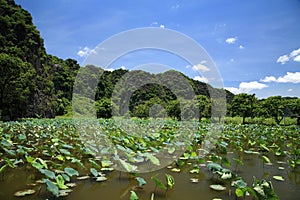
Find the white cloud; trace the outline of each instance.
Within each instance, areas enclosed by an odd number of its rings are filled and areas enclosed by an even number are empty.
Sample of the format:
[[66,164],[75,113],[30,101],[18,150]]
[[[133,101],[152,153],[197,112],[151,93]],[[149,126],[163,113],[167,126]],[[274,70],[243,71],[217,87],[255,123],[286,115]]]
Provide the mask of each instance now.
[[208,83],[208,79],[206,77],[200,76],[195,76],[194,79],[195,80],[206,83]]
[[234,44],[236,42],[237,38],[238,37],[231,37],[229,38],[228,38],[224,41],[229,44]]
[[300,62],[300,55],[299,55],[295,57],[294,58],[293,60],[297,62]]
[[268,76],[263,79],[260,80],[263,82],[270,82],[287,83],[300,83],[300,72],[287,72],[287,74],[283,76],[281,76],[277,78],[273,76]]
[[195,71],[199,71],[206,72],[211,70],[206,66],[202,64],[199,63],[199,64],[193,66],[192,69]]
[[230,62],[234,62],[235,61],[232,57],[230,60]]
[[291,89],[286,90],[289,92],[292,92],[294,90],[290,88]]
[[239,88],[243,91],[248,92],[252,90],[258,89],[262,89],[268,87],[266,84],[260,83],[256,81],[251,81],[253,82],[241,82],[239,86]]
[[82,57],[86,57],[92,53],[96,54],[96,51],[93,49],[87,48],[89,47],[84,47],[84,48],[79,50],[77,53],[78,56]]
[[277,64],[278,63],[284,64],[289,61],[289,57],[286,55],[282,55],[284,56],[280,56],[277,60]]
[[300,72],[296,72],[294,73],[290,72],[286,72],[288,73],[282,77],[279,77],[277,80],[277,82],[286,83],[290,82],[291,83],[300,83]]
[[120,69],[125,70],[127,68],[125,66],[121,66]]
[[160,27],[161,28],[165,28],[165,25],[161,24]]
[[243,45],[239,45],[239,49],[244,49],[245,47]]
[[106,71],[110,71],[111,72],[115,70],[114,68],[107,68],[103,69]]
[[260,90],[269,86],[265,85],[267,84],[260,83],[256,81],[253,81],[249,82],[242,82],[239,84],[239,88],[231,87],[226,87],[224,88],[231,92],[235,94],[243,93],[247,93],[253,90],[257,90],[258,89]]
[[157,26],[158,24],[158,22],[154,21],[156,22],[153,22],[149,25],[152,26]]
[[294,50],[290,53],[290,57],[294,57],[300,54],[300,48],[299,48],[295,50]]
[[260,81],[265,82],[275,82],[276,80],[277,79],[273,76],[266,76],[265,78],[260,80]]
[[281,56],[277,59],[277,63],[279,63],[284,64],[292,59],[293,60],[296,62],[300,62],[300,48],[294,50],[288,55],[286,54]]
[[171,8],[172,10],[176,10],[181,6],[178,4],[174,4],[176,5],[172,5]]
[[225,87],[225,89],[233,93],[234,94],[236,94],[241,93],[239,88],[231,87]]
[[187,69],[191,67],[191,65],[186,65],[185,68]]

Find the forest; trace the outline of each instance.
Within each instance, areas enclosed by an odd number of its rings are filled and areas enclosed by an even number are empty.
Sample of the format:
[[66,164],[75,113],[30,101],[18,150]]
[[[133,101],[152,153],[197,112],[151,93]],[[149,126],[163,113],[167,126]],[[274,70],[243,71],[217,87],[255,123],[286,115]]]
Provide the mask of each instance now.
[[[0,19],[0,65],[1,69],[0,98],[0,107],[1,119],[5,121],[10,120],[15,120],[23,118],[53,118],[57,116],[72,116],[72,100],[73,86],[78,70],[83,67],[89,69],[94,68],[102,74],[99,78],[95,96],[97,117],[102,118],[110,118],[112,115],[111,109],[113,105],[111,98],[114,87],[121,77],[129,71],[121,69],[111,71],[105,71],[98,66],[80,66],[75,59],[68,59],[64,60],[52,55],[47,54],[44,44],[39,32],[33,23],[30,13],[23,9],[12,1],[1,0],[0,9],[1,14]],[[253,118],[258,117],[273,118],[278,125],[284,117],[289,117],[298,118],[297,123],[300,123],[299,112],[300,114],[300,98],[273,96],[266,99],[257,99],[254,94],[241,94],[235,95],[226,90],[227,116],[235,117],[236,116],[242,117],[244,124],[246,117]],[[129,116],[146,118],[149,117],[149,109],[154,105],[158,104],[165,108],[168,117],[176,119],[180,119],[180,114],[189,103],[186,101],[181,111],[177,97],[169,89],[159,85],[151,84],[146,84],[133,93],[130,99],[129,112]],[[209,93],[210,85],[194,80],[182,74],[188,81],[194,90],[196,95],[192,104],[197,105],[199,112],[199,119],[203,117],[210,118],[211,99]],[[160,80],[162,74],[154,75],[145,74]],[[144,74],[149,72],[137,71],[136,73]],[[173,73],[169,71],[164,75]],[[157,117],[163,114],[157,113]]]

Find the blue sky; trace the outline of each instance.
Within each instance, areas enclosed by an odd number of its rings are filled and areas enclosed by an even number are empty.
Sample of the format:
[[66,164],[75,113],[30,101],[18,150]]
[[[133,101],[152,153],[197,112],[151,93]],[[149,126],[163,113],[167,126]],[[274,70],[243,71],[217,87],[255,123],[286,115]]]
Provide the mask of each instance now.
[[[254,93],[260,98],[276,95],[300,97],[300,1],[294,0],[247,0],[243,1],[237,0],[191,0],[185,1],[163,0],[159,1],[139,0],[118,1],[114,0],[105,1],[91,0],[16,0],[17,3],[32,14],[33,21],[41,33],[48,53],[65,59],[70,58],[76,59],[81,64],[97,45],[113,35],[130,29],[146,27],[158,27],[175,30],[189,36],[201,45],[207,52],[215,63],[223,80],[225,88],[235,93],[245,92],[250,94]],[[185,62],[163,52],[156,61],[171,60],[167,64],[172,65],[176,69],[185,73],[192,78],[205,81],[205,77],[202,72],[206,70],[200,67],[190,66]],[[113,63],[112,68],[124,67],[129,69],[148,60],[150,55],[154,56],[160,54],[149,51],[148,58],[135,54],[136,61],[128,62],[128,56]]]

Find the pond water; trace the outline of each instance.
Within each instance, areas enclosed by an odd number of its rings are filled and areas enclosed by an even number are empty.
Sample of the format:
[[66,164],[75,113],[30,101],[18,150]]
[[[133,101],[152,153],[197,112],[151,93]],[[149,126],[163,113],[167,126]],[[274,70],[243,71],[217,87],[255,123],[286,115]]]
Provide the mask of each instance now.
[[[116,171],[106,173],[108,180],[103,182],[96,182],[92,179],[82,180],[73,180],[77,185],[69,195],[65,197],[54,198],[49,195],[44,185],[30,186],[25,186],[40,178],[38,172],[34,173],[31,169],[25,167],[15,169],[6,169],[5,173],[0,175],[0,200],[19,199],[63,199],[78,200],[87,199],[91,200],[102,199],[116,200],[121,199],[129,199],[131,190],[138,184],[133,175],[127,173]],[[149,200],[154,189],[155,185],[150,176],[158,175],[156,176],[164,181],[165,179],[165,173],[171,174],[175,180],[175,185],[173,189],[166,192],[161,189],[157,188],[154,199],[157,200],[183,200],[181,199],[192,200],[196,199],[211,200],[215,198],[225,199],[236,199],[234,195],[234,189],[233,187],[231,197],[228,190],[220,192],[211,190],[209,186],[216,183],[216,180],[212,178],[212,174],[208,171],[206,166],[201,166],[199,174],[192,174],[188,172],[193,168],[188,163],[179,169],[182,169],[180,173],[172,172],[166,168],[150,173],[139,174],[139,176],[144,178],[147,182],[143,189],[134,189],[141,200],[145,199]],[[259,155],[244,155],[244,165],[238,167],[237,175],[243,178],[250,186],[253,182],[253,176],[262,179],[271,180],[274,188],[280,199],[289,200],[298,200],[300,195],[300,169],[298,168],[291,170],[286,162],[283,158],[269,156],[271,160],[278,160],[272,165],[264,165]],[[40,191],[32,195],[21,197],[14,197],[14,193],[19,190],[29,188],[33,188],[37,190],[40,186]],[[275,174],[283,177],[285,181],[278,181],[272,178]],[[191,183],[189,178],[195,178],[199,179],[199,183]],[[228,154],[229,159],[236,156],[232,153]],[[284,167],[284,169],[278,169],[278,167]],[[234,169],[234,165],[230,168]]]

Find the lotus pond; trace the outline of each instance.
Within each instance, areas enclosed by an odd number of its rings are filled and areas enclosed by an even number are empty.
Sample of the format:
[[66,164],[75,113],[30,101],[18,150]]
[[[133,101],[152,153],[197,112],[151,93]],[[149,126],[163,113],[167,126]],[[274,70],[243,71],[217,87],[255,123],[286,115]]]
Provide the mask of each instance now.
[[[130,134],[124,130],[112,120],[98,119],[99,126],[81,130],[76,121],[67,119],[30,119],[22,121],[1,123],[0,130],[0,199],[132,199],[173,199],[225,199],[299,199],[300,191],[300,126],[292,126],[235,125],[226,123],[208,150],[204,145],[211,131],[211,124],[203,122],[194,122],[192,126],[171,120],[164,121],[135,119],[134,125],[126,123],[126,126],[132,126]],[[154,166],[158,169],[144,174],[139,170],[142,165],[143,169],[148,166]],[[177,134],[178,130],[189,132],[188,137],[178,139]],[[115,149],[105,148],[107,141],[114,143]],[[82,131],[88,132],[89,140],[84,140]],[[166,157],[175,159],[169,163],[164,162]],[[104,137],[92,134],[101,128],[100,134]],[[142,129],[152,134],[141,134]],[[159,155],[159,151],[164,151],[164,156]],[[92,141],[102,140],[99,144]],[[119,165],[114,164],[117,159]]]

